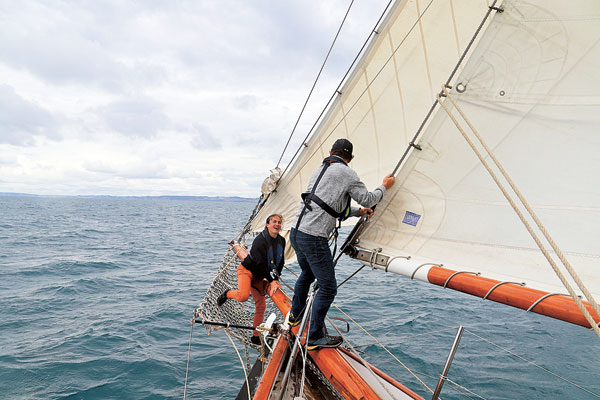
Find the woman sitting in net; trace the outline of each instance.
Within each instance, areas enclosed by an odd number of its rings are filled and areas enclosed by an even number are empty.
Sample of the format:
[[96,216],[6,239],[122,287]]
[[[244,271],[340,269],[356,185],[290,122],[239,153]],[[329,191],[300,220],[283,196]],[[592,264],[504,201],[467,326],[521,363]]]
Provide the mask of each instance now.
[[[222,293],[217,300],[219,306],[223,305],[229,298],[241,302],[247,301],[251,292],[255,304],[255,313],[253,321],[254,328],[263,322],[266,305],[265,295],[270,284],[274,281],[278,281],[284,265],[284,253],[286,241],[279,233],[282,227],[283,217],[278,214],[272,214],[267,218],[265,229],[254,240],[250,252],[237,268],[238,290],[229,290]],[[261,344],[258,332],[254,329],[251,340],[252,344]]]

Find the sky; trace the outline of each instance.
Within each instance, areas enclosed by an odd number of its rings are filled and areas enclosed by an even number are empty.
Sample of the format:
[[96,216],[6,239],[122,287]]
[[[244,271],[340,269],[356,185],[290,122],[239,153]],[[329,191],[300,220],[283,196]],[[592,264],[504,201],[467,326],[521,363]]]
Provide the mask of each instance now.
[[[138,0],[22,1],[0,0],[0,191],[49,195],[190,195],[259,197],[261,183],[276,165],[351,0],[216,0]],[[389,0],[356,0],[282,163],[284,167],[307,133],[386,6]]]

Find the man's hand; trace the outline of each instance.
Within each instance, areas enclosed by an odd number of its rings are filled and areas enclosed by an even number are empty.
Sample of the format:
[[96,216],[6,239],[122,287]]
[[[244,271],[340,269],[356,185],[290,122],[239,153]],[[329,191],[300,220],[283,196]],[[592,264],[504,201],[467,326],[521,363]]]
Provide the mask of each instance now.
[[390,174],[383,179],[383,181],[382,185],[388,190],[394,185],[395,181],[395,177]]
[[360,208],[358,212],[359,216],[363,216],[363,215],[367,214],[367,217],[370,219],[374,212],[372,209],[368,208]]
[[271,282],[272,281],[277,280],[279,279],[279,275],[275,269],[272,269],[270,272],[270,277],[269,281]]

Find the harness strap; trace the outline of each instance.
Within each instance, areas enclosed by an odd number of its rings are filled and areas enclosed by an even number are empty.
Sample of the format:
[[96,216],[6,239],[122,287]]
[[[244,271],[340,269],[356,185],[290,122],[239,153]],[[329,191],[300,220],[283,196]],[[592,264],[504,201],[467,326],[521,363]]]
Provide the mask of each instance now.
[[348,197],[346,207],[340,212],[336,211],[315,194],[314,195],[314,191],[310,193],[306,192],[302,193],[301,197],[309,210],[312,210],[309,203],[313,201],[326,212],[333,217],[337,219],[344,220],[348,218],[350,214],[350,206],[351,200],[349,196]]
[[[319,175],[316,180],[310,193],[310,196],[314,195],[317,187],[327,168],[331,165],[334,160],[329,161],[330,158],[328,156],[323,163],[324,165]],[[299,216],[293,233],[294,235],[294,240],[299,227],[301,221],[307,209],[312,210],[309,204],[310,200],[306,201],[303,195],[304,204],[303,208]]]
[[274,254],[273,245],[273,240],[269,237],[262,231],[261,233],[267,242],[268,246],[267,254],[268,268],[271,270],[275,270],[280,263],[283,257],[284,248],[279,242],[279,240],[275,239],[277,247],[276,252]]

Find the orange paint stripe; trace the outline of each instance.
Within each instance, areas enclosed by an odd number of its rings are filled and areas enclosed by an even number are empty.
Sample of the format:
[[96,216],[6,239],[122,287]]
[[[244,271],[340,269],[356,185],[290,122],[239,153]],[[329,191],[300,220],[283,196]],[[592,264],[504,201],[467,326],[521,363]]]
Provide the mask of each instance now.
[[[540,314],[589,328],[589,324],[573,300],[567,296],[554,295],[547,298],[536,305],[531,311]],[[511,284],[503,284],[495,289],[487,298],[493,301],[526,310],[539,299],[549,293],[547,292]],[[483,298],[499,281],[469,274],[461,273],[453,277],[446,287]],[[443,286],[447,280],[455,271],[440,267],[431,267],[428,273],[428,279],[430,283]],[[593,310],[588,302],[582,301],[596,322],[600,322],[600,317]]]

